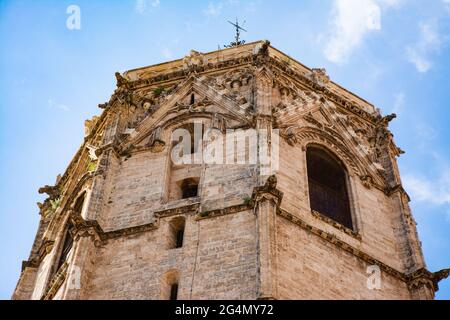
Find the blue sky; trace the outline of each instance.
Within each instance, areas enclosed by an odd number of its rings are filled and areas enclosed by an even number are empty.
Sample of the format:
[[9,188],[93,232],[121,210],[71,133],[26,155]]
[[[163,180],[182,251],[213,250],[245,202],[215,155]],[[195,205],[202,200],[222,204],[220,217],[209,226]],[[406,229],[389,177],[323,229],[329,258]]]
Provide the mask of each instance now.
[[[268,39],[274,46],[310,67],[325,67],[333,80],[381,108],[384,114],[396,112],[398,117],[391,125],[397,144],[407,152],[398,160],[404,184],[412,199],[412,206],[428,267],[432,272],[450,266],[450,36],[450,0],[373,0],[281,1],[256,0],[190,1],[149,0],[143,1],[16,1],[0,1],[0,193],[2,209],[0,215],[0,299],[9,299],[19,276],[21,261],[27,259],[39,220],[36,202],[44,199],[36,191],[41,186],[54,183],[57,175],[63,172],[82,141],[84,120],[100,113],[97,105],[108,100],[115,87],[114,71],[121,71],[183,57],[192,49],[207,52],[233,40],[233,31],[226,21],[237,17],[246,21],[244,38],[248,41]],[[81,30],[70,30],[66,27],[67,7],[73,3],[81,9]],[[442,282],[437,298],[450,300],[450,280]]]

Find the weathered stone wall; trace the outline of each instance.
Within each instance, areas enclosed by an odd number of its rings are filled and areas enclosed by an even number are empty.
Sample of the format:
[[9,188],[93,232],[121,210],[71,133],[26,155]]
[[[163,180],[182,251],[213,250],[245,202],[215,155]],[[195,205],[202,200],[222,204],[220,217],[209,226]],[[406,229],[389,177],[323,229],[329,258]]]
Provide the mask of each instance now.
[[238,213],[197,221],[191,216],[186,216],[186,226],[182,248],[168,249],[166,240],[169,222],[173,217],[162,218],[158,229],[112,240],[97,250],[92,258],[95,268],[92,273],[87,287],[84,291],[82,299],[156,299],[167,298],[167,292],[161,292],[164,287],[164,276],[167,272],[176,271],[179,275],[179,299],[256,299],[256,251],[255,218],[252,211]]
[[282,218],[277,218],[278,267],[278,293],[280,299],[332,299],[336,300],[343,299],[411,299],[409,291],[405,283],[384,272],[381,273],[381,290],[370,290],[367,285],[368,276],[366,263],[353,255],[336,247],[336,246]]
[[400,271],[404,271],[404,267],[397,243],[398,239],[394,236],[394,228],[401,227],[394,224],[395,217],[401,213],[394,213],[390,199],[381,191],[375,188],[368,189],[362,185],[358,178],[350,174],[349,193],[352,205],[352,214],[354,218],[354,228],[360,237],[354,237],[338,229],[332,225],[312,215],[309,206],[308,184],[306,166],[306,153],[300,145],[290,146],[285,141],[281,141],[280,148],[280,170],[278,174],[278,187],[285,194],[280,207],[297,216],[306,222],[318,228],[335,235],[346,242]]
[[[270,46],[266,41],[223,50],[221,60],[214,53],[202,54],[194,51],[184,59],[116,75],[117,88],[108,103],[100,105],[106,111],[91,123],[88,136],[66,172],[54,187],[45,188],[50,197],[41,207],[51,220],[46,232],[39,232],[33,252],[19,282],[16,297],[39,299],[167,299],[174,280],[179,284],[178,299],[253,299],[257,298],[306,299],[346,299],[411,298],[406,282],[419,290],[414,297],[433,298],[433,276],[425,267],[413,219],[408,206],[408,197],[399,183],[395,157],[401,153],[392,140],[388,125],[393,116],[382,117],[376,108],[333,83],[322,69],[308,69]],[[169,158],[172,146],[171,133],[175,128],[200,120],[207,129],[214,128],[215,132],[248,129],[266,133],[277,127],[279,131],[279,171],[264,172],[263,160],[251,156],[241,165],[219,164],[172,165]],[[310,209],[305,151],[309,143],[318,144],[334,153],[347,169],[347,184],[354,228],[349,229]],[[74,245],[60,273],[55,271],[68,218],[74,226]],[[382,287],[378,292],[367,288],[367,260],[383,266]],[[183,248],[171,249],[168,243],[174,243],[172,218],[186,218]],[[180,200],[179,182],[186,178],[199,180],[198,196]],[[239,147],[235,156],[228,145],[223,158],[236,160],[250,151],[251,147]],[[74,211],[75,198],[86,191],[87,196],[83,212]],[[69,284],[74,280],[73,267],[80,268],[80,288],[70,288]],[[58,209],[48,211],[55,199],[62,200]],[[263,150],[265,145],[260,144],[253,149]]]
[[37,268],[31,268],[29,267],[22,271],[21,277],[13,294],[12,297],[13,300],[30,300],[34,289],[37,271]]
[[122,158],[120,164],[115,168],[111,168],[113,172],[109,195],[108,194],[102,221],[106,224],[102,226],[105,230],[115,230],[138,225],[149,223],[152,219],[154,209],[160,206],[163,189],[165,185],[164,180],[164,174],[166,163],[166,155],[160,153],[143,152],[134,155],[128,159]]

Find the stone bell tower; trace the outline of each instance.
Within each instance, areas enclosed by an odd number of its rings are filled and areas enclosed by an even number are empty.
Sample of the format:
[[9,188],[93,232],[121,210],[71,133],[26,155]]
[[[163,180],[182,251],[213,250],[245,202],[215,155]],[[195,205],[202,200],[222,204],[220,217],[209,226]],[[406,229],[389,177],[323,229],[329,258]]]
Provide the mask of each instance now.
[[408,204],[409,198],[402,186],[396,160],[402,152],[395,144],[387,125],[396,115],[383,117],[374,106],[331,81],[323,69],[310,69],[274,48],[265,40],[203,54],[193,50],[183,59],[116,74],[117,88],[108,102],[100,105],[102,114],[86,122],[85,139],[64,174],[58,177],[55,186],[46,186],[38,190],[50,196],[40,207],[41,222],[28,261],[23,262],[22,271],[13,299],[433,299],[440,280],[448,276],[449,270],[433,273],[426,269],[414,221]]

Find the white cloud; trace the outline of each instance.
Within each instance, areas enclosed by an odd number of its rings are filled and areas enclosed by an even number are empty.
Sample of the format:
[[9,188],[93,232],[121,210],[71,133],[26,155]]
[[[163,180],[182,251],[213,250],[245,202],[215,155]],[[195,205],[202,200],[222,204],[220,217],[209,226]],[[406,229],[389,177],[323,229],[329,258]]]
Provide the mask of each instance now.
[[420,22],[419,25],[420,32],[418,41],[413,45],[408,46],[406,49],[406,54],[408,59],[416,68],[418,72],[425,73],[431,69],[432,65],[431,55],[436,52],[439,51],[443,43],[443,40],[439,34],[437,28],[436,23],[428,23]]
[[52,98],[48,99],[48,104],[50,108],[54,108],[68,112],[69,110],[70,112],[70,107],[66,106],[68,105],[63,104],[55,103]]
[[383,0],[379,1],[381,5],[383,5],[387,7],[399,7],[403,2],[403,0]]
[[138,14],[143,14],[145,11],[147,5],[145,0],[136,0],[135,7],[136,12],[140,13]]
[[[146,10],[147,6],[147,0],[136,0],[135,5],[135,11],[140,14],[144,14]],[[160,6],[160,0],[154,0],[150,2],[150,6],[155,8]]]
[[[207,8],[203,10],[203,14],[209,17],[216,17],[220,15],[221,15],[223,9],[227,7],[236,6],[240,5],[240,1],[238,0],[224,0],[215,3],[211,2],[208,3],[208,7]],[[256,11],[256,2],[249,2],[244,10],[252,12]]]
[[405,94],[403,93],[399,93],[395,95],[393,108],[392,111],[392,112],[397,114],[398,115],[402,112],[405,104]]
[[431,142],[437,138],[439,133],[438,132],[434,127],[424,122],[425,121],[418,120],[416,124],[414,126],[414,131],[416,143],[416,147],[420,150],[424,151],[425,150],[429,150],[430,144]]
[[162,56],[166,59],[172,59],[173,57],[173,55],[170,49],[166,47],[162,49]]
[[207,9],[203,10],[203,12],[206,16],[211,17],[216,17],[220,15],[223,7],[223,3],[221,2],[215,4],[211,2],[208,5]]
[[332,28],[325,47],[324,52],[327,59],[335,63],[343,63],[347,61],[355,49],[361,45],[363,40],[366,35],[373,31],[381,30],[381,17],[382,9],[386,9],[392,7],[398,7],[402,2],[402,0],[334,0]]
[[412,202],[422,203],[427,206],[431,206],[443,208],[450,222],[450,164],[445,156],[434,148],[433,141],[438,135],[438,132],[431,126],[423,122],[419,122],[413,129],[415,133],[415,140],[419,147],[428,158],[424,168],[417,168],[421,171],[415,172],[409,172],[402,177],[403,185],[411,197]]
[[443,171],[439,177],[429,178],[419,175],[408,174],[403,177],[403,183],[406,189],[410,194],[412,201],[427,203],[436,206],[450,206],[450,171],[448,168],[443,170]]

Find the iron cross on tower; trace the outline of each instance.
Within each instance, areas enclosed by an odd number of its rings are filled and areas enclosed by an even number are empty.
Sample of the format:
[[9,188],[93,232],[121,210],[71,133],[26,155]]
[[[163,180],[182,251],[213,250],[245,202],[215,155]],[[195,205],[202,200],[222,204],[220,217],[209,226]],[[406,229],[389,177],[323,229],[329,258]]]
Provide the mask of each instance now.
[[[247,32],[247,30],[246,30],[240,26],[237,18],[236,17],[236,22],[234,23],[230,21],[227,22],[234,26],[236,31],[235,42],[231,42],[229,45],[225,45],[224,47],[229,48],[234,46],[238,46],[244,44],[245,42],[244,40],[240,40],[240,34],[241,30],[245,32]],[[245,24],[245,21],[242,23]]]

